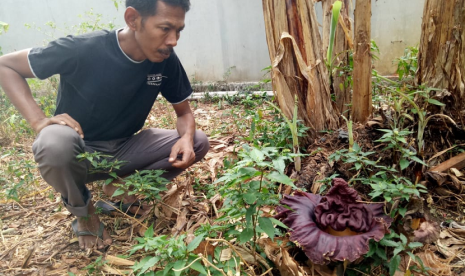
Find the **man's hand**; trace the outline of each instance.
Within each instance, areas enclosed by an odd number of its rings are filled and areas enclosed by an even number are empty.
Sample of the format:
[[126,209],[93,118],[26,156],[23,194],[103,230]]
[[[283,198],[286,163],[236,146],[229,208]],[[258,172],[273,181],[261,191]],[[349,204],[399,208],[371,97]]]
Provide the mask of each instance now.
[[[173,167],[184,169],[188,168],[188,167],[194,163],[195,159],[195,153],[193,147],[193,142],[191,139],[185,138],[181,138],[174,144],[171,150],[171,153],[168,161],[171,163]],[[178,159],[178,156],[181,156],[181,159]]]
[[[185,169],[194,163],[195,159],[194,144],[193,140],[195,131],[195,121],[188,102],[187,100],[178,104],[173,104],[173,107],[176,113],[177,117],[177,130],[181,138],[173,145],[169,159],[169,162],[172,163],[172,166],[178,168]],[[180,156],[180,159],[177,158]]]
[[65,114],[60,114],[55,116],[51,118],[44,118],[36,122],[33,126],[34,130],[38,133],[44,128],[47,126],[51,125],[56,124],[62,125],[70,127],[76,131],[80,136],[83,140],[84,136],[83,131],[79,123],[70,116],[68,114],[64,113]]

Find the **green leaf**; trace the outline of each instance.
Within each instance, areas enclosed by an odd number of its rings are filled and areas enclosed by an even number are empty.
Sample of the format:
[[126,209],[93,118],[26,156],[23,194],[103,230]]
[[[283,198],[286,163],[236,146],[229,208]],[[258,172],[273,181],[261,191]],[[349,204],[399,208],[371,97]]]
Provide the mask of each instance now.
[[187,247],[187,251],[190,252],[194,250],[199,246],[201,242],[204,238],[205,234],[202,234],[198,236],[194,238],[195,239],[191,241]]
[[427,166],[427,164],[425,164],[422,160],[415,156],[410,156],[411,159],[423,165]]
[[279,172],[274,171],[269,174],[265,177],[271,181],[272,181],[288,185],[296,189],[298,188],[294,185],[294,184],[291,178],[290,179],[287,175],[279,173]]
[[400,162],[400,166],[401,170],[402,170],[406,169],[409,165],[409,161],[405,159],[401,159]]
[[406,188],[402,190],[404,191],[403,192],[407,194],[417,194],[418,192],[416,189]]
[[247,228],[243,230],[239,236],[239,240],[241,243],[245,243],[251,240],[254,234],[252,228]]
[[284,174],[285,167],[285,163],[283,158],[279,158],[274,160],[272,160],[274,169],[276,169],[279,173]]
[[374,245],[376,244],[370,244],[369,249],[369,250],[365,255],[365,257],[369,257],[373,256],[376,252],[377,246]]
[[259,173],[259,171],[254,168],[250,167],[246,167],[239,169],[238,173],[239,172],[242,175],[253,176],[257,173]]
[[[4,32],[7,32],[9,28],[9,24],[4,22],[0,21],[0,27],[3,28]],[[0,34],[2,33],[0,29]]]
[[404,236],[406,235],[400,234],[400,238],[404,246],[405,245],[406,245],[408,241],[406,237]]
[[400,246],[396,248],[395,248],[393,252],[393,256],[398,256],[399,253],[405,249],[401,246]]
[[412,242],[408,244],[408,246],[411,250],[412,249],[418,248],[423,246],[424,245],[420,242]]
[[276,225],[281,227],[285,229],[286,229],[290,228],[285,225],[285,224],[278,220],[274,218],[270,218],[270,219],[272,222],[273,223]]
[[259,225],[262,229],[271,239],[273,241],[275,234],[275,229],[270,219],[265,217],[262,217],[258,218]]
[[401,257],[398,255],[397,255],[390,260],[389,265],[389,270],[390,276],[393,276],[398,268],[401,260]]
[[381,248],[376,248],[376,255],[382,259],[385,260],[387,260],[387,256],[385,250],[384,250]]
[[164,276],[168,275],[172,268],[173,268],[174,264],[175,263],[172,262],[168,263],[163,271],[163,276]]
[[432,99],[428,99],[428,103],[429,103],[440,106],[445,106],[445,104],[436,100]]
[[407,253],[413,261],[414,260],[416,259],[416,256],[412,253],[413,252],[407,251]]
[[248,204],[254,204],[256,201],[257,200],[257,196],[253,193],[246,193],[248,194],[244,194],[243,197],[244,201]]
[[190,268],[191,268],[197,271],[202,274],[207,275],[207,272],[202,264],[200,260],[196,261],[196,262],[192,264]]
[[260,162],[264,160],[265,159],[265,155],[259,150],[257,148],[253,148],[250,154],[250,157],[256,162]]
[[246,224],[247,226],[251,226],[252,224],[252,216],[255,214],[256,206],[257,205],[254,205],[250,206],[250,207],[246,209]]
[[148,238],[151,237],[149,238],[153,237],[154,232],[153,228],[153,224],[145,231],[144,236],[144,237]]
[[133,271],[138,271],[138,276],[141,275],[156,264],[157,264],[161,257],[160,256],[150,257],[150,256],[145,258],[139,263],[138,263],[132,267],[135,270]]
[[333,51],[336,31],[341,8],[342,8],[342,3],[341,1],[337,1],[333,3],[332,14],[332,19],[330,29],[330,38],[329,36],[330,41],[329,42],[326,60],[326,64],[329,64],[331,67]]
[[[174,264],[173,269],[181,269],[185,267],[187,260],[180,260],[178,261]],[[174,274],[175,276],[179,276],[184,270],[180,270],[182,271],[174,271]]]
[[113,193],[112,197],[116,197],[120,195],[122,195],[126,192],[120,188],[119,188]]
[[407,209],[406,207],[399,207],[398,210],[399,214],[403,217],[405,216]]
[[400,245],[398,243],[391,240],[382,239],[380,242],[381,245],[391,247],[396,247]]

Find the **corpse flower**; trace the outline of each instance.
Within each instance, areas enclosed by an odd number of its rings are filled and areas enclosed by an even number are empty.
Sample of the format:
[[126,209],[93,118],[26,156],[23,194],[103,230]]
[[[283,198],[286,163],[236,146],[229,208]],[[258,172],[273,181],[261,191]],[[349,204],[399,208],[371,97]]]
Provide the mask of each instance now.
[[290,239],[300,245],[309,259],[317,264],[325,264],[331,261],[348,261],[352,262],[368,252],[370,239],[377,241],[381,240],[388,231],[392,219],[385,215],[382,203],[367,204],[361,203],[361,199],[355,190],[349,187],[346,181],[340,178],[335,178],[332,182],[333,186],[325,196],[302,192],[297,192],[292,196],[285,196],[280,203],[289,207],[278,206],[276,218],[281,220],[284,224],[290,228]]

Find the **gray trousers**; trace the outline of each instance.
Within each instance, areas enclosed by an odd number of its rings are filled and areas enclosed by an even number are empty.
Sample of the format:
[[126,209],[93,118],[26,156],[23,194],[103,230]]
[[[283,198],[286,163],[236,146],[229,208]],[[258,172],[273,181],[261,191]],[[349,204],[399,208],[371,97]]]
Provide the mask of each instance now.
[[[45,181],[61,194],[65,207],[74,215],[78,217],[84,217],[88,215],[88,206],[92,197],[85,184],[98,180],[105,180],[110,178],[108,174],[102,173],[89,173],[91,166],[88,161],[79,162],[76,156],[81,153],[98,151],[103,154],[113,156],[109,161],[119,160],[127,162],[117,172],[118,176],[126,176],[137,170],[150,170],[161,169],[166,171],[162,176],[169,180],[182,173],[183,169],[172,167],[168,160],[172,147],[180,137],[176,130],[151,129],[144,130],[132,137],[109,141],[83,141],[75,130],[67,126],[57,125],[51,125],[41,130],[32,147],[35,160],[38,164],[39,171]],[[208,137],[201,131],[197,130],[194,139],[195,162],[201,160],[207,153],[209,149]]]

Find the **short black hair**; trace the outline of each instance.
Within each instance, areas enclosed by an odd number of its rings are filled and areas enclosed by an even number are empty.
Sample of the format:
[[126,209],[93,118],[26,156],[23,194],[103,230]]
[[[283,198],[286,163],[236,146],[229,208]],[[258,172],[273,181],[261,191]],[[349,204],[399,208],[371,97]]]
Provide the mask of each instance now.
[[184,9],[185,12],[188,12],[190,8],[190,0],[126,0],[126,8],[128,7],[132,7],[139,12],[139,14],[143,17],[152,16],[156,15],[157,11],[157,5],[158,1],[164,2],[165,4],[176,7],[180,7]]

